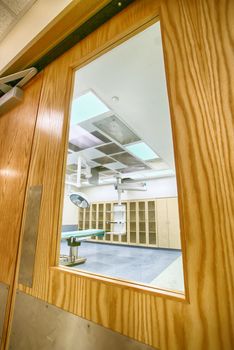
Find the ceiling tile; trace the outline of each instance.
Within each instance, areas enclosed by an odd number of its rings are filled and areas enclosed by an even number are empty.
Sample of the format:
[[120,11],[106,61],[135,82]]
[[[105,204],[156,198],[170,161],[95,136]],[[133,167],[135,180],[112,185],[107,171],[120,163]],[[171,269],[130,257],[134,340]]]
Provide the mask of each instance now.
[[103,157],[102,157],[94,159],[94,161],[100,164],[105,165],[103,164],[113,163],[114,161],[110,158],[106,156],[105,156]]
[[16,15],[20,13],[21,11],[26,10],[36,1],[28,0],[2,0],[2,2],[10,8]]
[[92,168],[99,166],[99,164],[91,160],[88,160],[87,162],[88,166],[90,166]]
[[7,33],[8,29],[8,28],[12,23],[14,20],[14,18],[9,11],[0,4],[0,36],[1,36],[6,33]]
[[80,148],[72,143],[69,142],[68,148],[69,148],[68,152],[69,154],[69,150],[76,152],[80,151]]
[[69,132],[69,141],[77,146],[81,149],[85,149],[103,144],[103,142],[99,139],[93,135],[83,128],[77,125],[74,126],[73,125]]
[[96,131],[91,132],[92,136],[93,135],[102,141],[106,143],[111,142],[108,138],[103,135],[103,134],[96,130]]
[[127,152],[122,153],[118,154],[117,154],[113,156],[114,159],[124,164],[124,165],[131,166],[144,166],[144,163],[142,163],[133,156]]
[[106,167],[112,170],[116,170],[125,168],[126,166],[123,164],[119,162],[114,162],[116,163],[105,164]]
[[105,154],[94,148],[91,148],[80,152],[79,155],[85,158],[86,159],[92,160],[96,158],[99,158],[105,156]]
[[117,153],[124,152],[124,151],[121,147],[114,143],[109,143],[111,144],[104,145],[97,148],[99,150],[104,153],[109,155]]

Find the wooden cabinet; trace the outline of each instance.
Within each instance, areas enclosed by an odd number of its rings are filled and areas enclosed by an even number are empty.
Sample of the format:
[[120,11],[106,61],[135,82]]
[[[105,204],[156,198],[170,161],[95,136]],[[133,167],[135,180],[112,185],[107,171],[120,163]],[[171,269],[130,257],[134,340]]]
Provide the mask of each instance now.
[[170,248],[179,249],[181,248],[180,237],[179,215],[178,208],[178,202],[177,198],[164,198],[160,199],[157,199],[157,215],[158,237],[158,246],[164,248]]
[[156,211],[157,219],[157,230],[158,242],[158,246],[161,247],[165,248],[169,247],[169,236],[167,210],[167,199],[158,199],[157,202],[157,213]]
[[[156,247],[180,249],[180,231],[179,224],[178,203],[177,198],[161,198],[159,199],[153,199],[130,201],[122,201],[126,206],[126,216],[127,220],[126,229],[126,235],[121,235],[107,234],[103,237],[96,237],[91,240],[101,241],[107,243],[112,243]],[[91,228],[96,229],[103,229],[107,232],[114,231],[110,222],[113,221],[113,207],[116,202],[104,202],[100,203],[92,203],[89,209],[80,209],[79,216],[79,229],[87,229]]]
[[169,248],[176,248],[180,249],[181,248],[180,231],[179,215],[178,206],[178,202],[177,198],[170,198],[168,199],[167,200],[167,209],[168,225]]

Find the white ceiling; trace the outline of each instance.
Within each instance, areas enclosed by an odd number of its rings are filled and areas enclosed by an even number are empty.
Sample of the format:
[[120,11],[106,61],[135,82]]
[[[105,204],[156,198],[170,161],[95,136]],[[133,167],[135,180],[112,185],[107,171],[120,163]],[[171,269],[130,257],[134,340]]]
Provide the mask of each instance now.
[[36,1],[37,0],[0,0],[0,41],[7,35],[12,28],[22,17],[31,7]]
[[[165,77],[160,26],[158,22],[145,30],[96,59],[76,72],[74,91],[74,99],[81,95],[91,88],[103,102],[112,110],[142,139],[151,147],[170,168],[174,169],[174,159],[170,117],[169,110]],[[115,103],[112,99],[113,96],[117,96],[120,100]]]

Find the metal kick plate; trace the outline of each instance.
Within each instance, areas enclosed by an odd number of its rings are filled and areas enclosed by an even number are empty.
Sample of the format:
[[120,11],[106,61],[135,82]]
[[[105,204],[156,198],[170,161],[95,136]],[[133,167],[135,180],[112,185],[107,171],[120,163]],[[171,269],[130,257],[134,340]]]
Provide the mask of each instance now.
[[0,283],[0,343],[1,345],[2,334],[4,322],[5,317],[5,313],[7,301],[8,298],[9,286],[3,283]]
[[153,348],[138,342],[93,323],[67,312],[21,292],[17,292],[14,316],[10,341],[10,350],[36,350],[40,349],[47,350],[112,350],[153,350]]
[[22,250],[21,255],[19,274],[19,283],[32,287],[34,266],[36,249],[38,230],[40,210],[42,190],[42,185],[36,186],[31,186],[28,193],[27,198],[27,203],[25,224],[23,236]]

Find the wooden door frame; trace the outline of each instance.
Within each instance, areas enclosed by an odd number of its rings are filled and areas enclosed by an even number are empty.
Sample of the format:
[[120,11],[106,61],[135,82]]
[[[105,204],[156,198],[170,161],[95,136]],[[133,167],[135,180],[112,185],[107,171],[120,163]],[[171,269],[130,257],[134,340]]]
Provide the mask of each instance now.
[[[169,297],[177,299],[181,301],[188,301],[188,295],[187,280],[185,270],[185,254],[184,237],[185,233],[183,229],[183,218],[179,204],[179,208],[180,224],[181,228],[180,232],[182,251],[184,282],[185,288],[184,292],[159,288],[141,283],[131,281],[127,281],[119,278],[104,276],[96,273],[73,270],[67,267],[58,266],[59,264],[60,245],[62,221],[63,205],[65,186],[65,179],[67,155],[67,151],[70,117],[70,112],[73,92],[75,72],[84,66],[93,61],[107,52],[111,51],[114,48],[142,31],[160,20],[160,6],[157,13],[155,13],[153,17],[142,22],[141,25],[127,32],[117,40],[115,40],[106,46],[98,48],[96,52],[92,52],[80,60],[73,62],[69,67],[69,72],[71,84],[69,87],[69,102],[67,108],[66,118],[67,122],[66,121],[67,128],[65,132],[66,134],[66,142],[64,150],[63,163],[63,174],[61,186],[60,213],[58,223],[57,244],[56,257],[54,263],[51,267],[51,269],[57,269],[65,272],[72,273],[78,276],[84,276],[96,279],[103,282],[118,286],[124,286],[130,288],[137,289],[137,290],[150,292],[154,294],[159,294],[164,297]],[[178,194],[182,185],[177,178],[177,182]],[[176,161],[176,172],[179,172],[178,165]],[[178,195],[178,200],[180,204],[180,195]],[[167,78],[167,89],[169,90],[168,82]],[[171,117],[171,124],[173,121]]]

